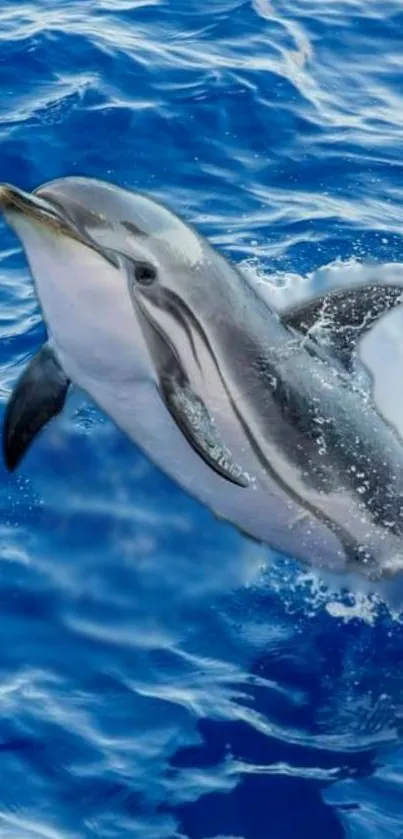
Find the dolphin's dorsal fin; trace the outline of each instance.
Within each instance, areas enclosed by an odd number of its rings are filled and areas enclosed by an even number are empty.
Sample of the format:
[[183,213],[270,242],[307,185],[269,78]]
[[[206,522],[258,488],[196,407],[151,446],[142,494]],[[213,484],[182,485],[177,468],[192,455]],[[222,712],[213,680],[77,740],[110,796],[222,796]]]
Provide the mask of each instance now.
[[3,431],[3,450],[6,467],[9,471],[13,471],[17,466],[38,432],[55,416],[62,410],[70,383],[59,363],[51,347],[46,343],[31,361],[19,380],[11,395],[6,408]]
[[332,351],[349,371],[352,366],[353,358],[359,342],[366,332],[385,314],[403,303],[403,285],[374,283],[353,288],[333,290],[280,314],[283,324],[329,345]]

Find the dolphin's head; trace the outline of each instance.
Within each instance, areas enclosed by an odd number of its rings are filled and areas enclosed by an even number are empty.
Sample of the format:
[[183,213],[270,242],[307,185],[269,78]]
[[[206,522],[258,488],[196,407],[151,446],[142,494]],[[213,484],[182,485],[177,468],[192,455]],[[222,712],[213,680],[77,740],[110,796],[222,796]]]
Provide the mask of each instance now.
[[0,209],[22,242],[35,277],[39,293],[43,274],[49,275],[46,281],[57,285],[69,285],[78,269],[82,277],[82,285],[86,282],[82,265],[91,265],[100,273],[99,260],[104,260],[125,276],[128,290],[147,343],[155,342],[155,331],[172,346],[177,342],[179,324],[183,355],[187,356],[191,343],[191,321],[195,322],[195,314],[211,313],[214,308],[211,303],[212,292],[216,301],[227,284],[217,282],[217,274],[224,278],[232,273],[229,265],[196,231],[170,210],[147,196],[92,179],[77,177],[69,177],[56,180],[40,187],[32,195],[10,185],[0,186]]
[[78,237],[124,269],[132,302],[148,343],[155,342],[155,332],[187,359],[191,356],[195,325],[202,334],[208,327],[209,320],[222,310],[230,311],[234,278],[239,280],[239,273],[194,228],[165,206],[148,196],[93,179],[71,177],[54,181],[39,188],[32,198],[44,203],[61,216],[65,230],[70,224],[70,236]]
[[[34,227],[45,236],[65,237],[88,244],[113,262],[119,262],[120,257],[125,258],[130,266],[130,274],[134,292],[147,297],[163,292],[189,295],[189,271],[199,271],[206,262],[206,243],[193,229],[170,210],[150,197],[93,179],[76,177],[67,177],[45,184],[31,194],[6,184],[0,186],[0,208],[25,245],[27,226]],[[207,247],[210,258],[214,252]]]

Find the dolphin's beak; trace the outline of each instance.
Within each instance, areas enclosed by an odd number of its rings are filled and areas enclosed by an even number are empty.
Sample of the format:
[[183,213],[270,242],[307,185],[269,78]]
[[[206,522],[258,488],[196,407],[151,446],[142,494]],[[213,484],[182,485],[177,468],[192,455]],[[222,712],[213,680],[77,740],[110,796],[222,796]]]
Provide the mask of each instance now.
[[34,193],[28,193],[15,186],[7,184],[0,184],[0,211],[19,237],[23,241],[18,224],[18,219],[22,217],[24,221],[41,228],[48,232],[75,240],[97,252],[116,268],[119,264],[116,255],[109,249],[103,247],[94,240],[87,231],[79,228],[73,219],[63,207],[57,206],[47,199],[45,199]]
[[60,209],[55,207],[48,201],[43,199],[36,195],[24,191],[14,186],[7,184],[0,184],[0,210],[4,215],[6,219],[12,223],[12,217],[20,215],[24,216],[27,221],[31,220],[34,223],[38,223],[53,232],[63,234],[82,241],[82,237],[79,233],[72,220],[62,213]]

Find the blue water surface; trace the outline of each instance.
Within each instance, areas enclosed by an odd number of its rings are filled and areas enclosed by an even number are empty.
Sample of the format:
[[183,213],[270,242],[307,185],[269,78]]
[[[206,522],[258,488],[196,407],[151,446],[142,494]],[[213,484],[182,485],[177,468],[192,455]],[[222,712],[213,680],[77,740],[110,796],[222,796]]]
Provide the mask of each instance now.
[[[252,543],[215,518],[167,479],[80,393],[72,393],[66,412],[39,437],[17,474],[9,477],[1,464],[0,571],[0,836],[4,839],[319,839],[397,839],[403,836],[403,629],[398,617],[366,595],[334,591],[310,573]],[[260,282],[298,284],[304,277],[353,273],[374,260],[385,266],[403,263],[402,212],[403,188],[403,7],[397,0],[3,0],[0,9],[0,179],[30,189],[49,179],[69,174],[95,176],[150,192],[190,220]],[[0,225],[0,359],[2,407],[28,359],[43,342],[45,332],[24,257],[11,231]],[[393,391],[402,392],[403,371]]]

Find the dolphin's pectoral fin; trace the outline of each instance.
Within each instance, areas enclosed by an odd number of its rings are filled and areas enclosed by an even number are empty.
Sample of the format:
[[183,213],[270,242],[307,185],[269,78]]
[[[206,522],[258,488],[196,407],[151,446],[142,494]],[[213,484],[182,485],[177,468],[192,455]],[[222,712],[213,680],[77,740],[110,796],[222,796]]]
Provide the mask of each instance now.
[[70,382],[66,376],[49,345],[45,344],[35,357],[31,361],[16,386],[9,400],[5,414],[3,430],[3,450],[6,467],[9,471],[13,471],[19,463],[32,441],[45,424],[62,410]]
[[161,378],[160,382],[165,402],[175,421],[190,444],[207,465],[222,477],[239,486],[245,488],[250,484],[250,479],[241,468],[234,461],[231,454],[221,441],[219,434],[204,403],[182,376],[165,374]]
[[331,291],[287,311],[281,315],[282,323],[327,344],[347,369],[351,369],[354,356],[358,343],[366,332],[385,314],[403,303],[403,286],[399,285],[370,284],[365,286]]

